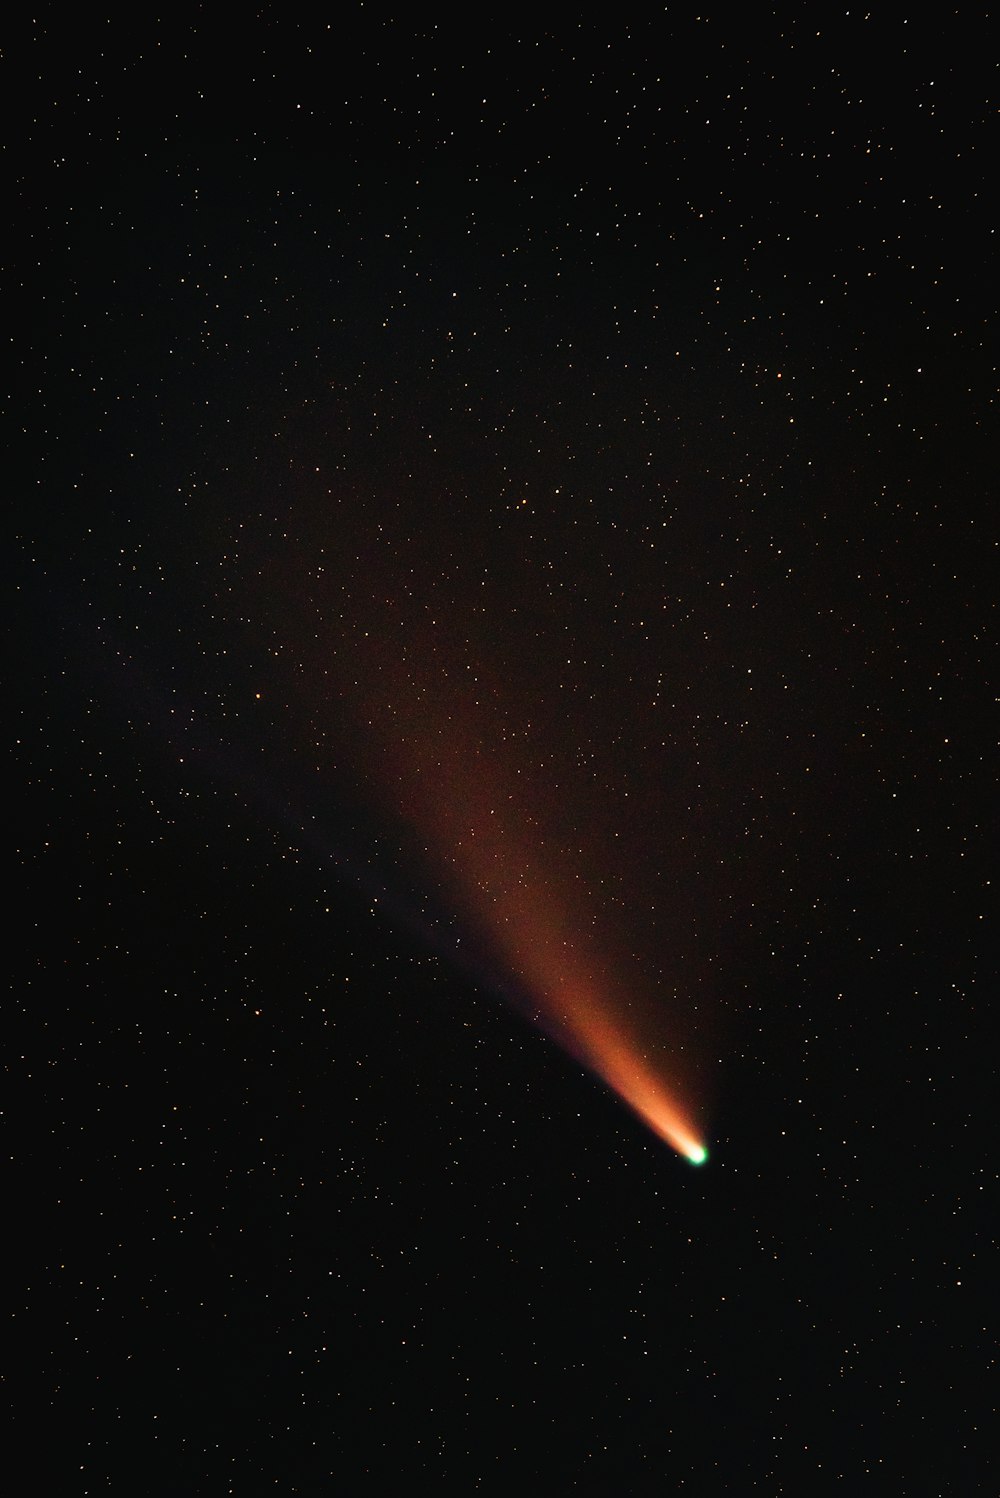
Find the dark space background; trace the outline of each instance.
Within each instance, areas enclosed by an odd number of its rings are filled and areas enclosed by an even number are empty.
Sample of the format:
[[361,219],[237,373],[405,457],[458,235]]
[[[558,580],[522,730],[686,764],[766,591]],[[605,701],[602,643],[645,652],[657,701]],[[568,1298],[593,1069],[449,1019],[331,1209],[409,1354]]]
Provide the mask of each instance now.
[[[800,6],[744,14],[448,15],[353,5],[314,19],[275,7],[236,18],[35,13],[7,47],[10,366],[10,933],[4,1096],[9,1314],[4,1377],[39,1493],[445,1492],[993,1494],[997,1075],[989,1011],[997,974],[990,878],[995,769],[989,725],[995,584],[996,29],[978,8],[904,15]],[[381,763],[393,716],[369,725],[389,687],[426,693],[440,740],[463,746],[474,699],[438,687],[483,675],[471,774],[495,764],[551,809],[546,866],[584,880],[603,926],[655,984],[711,1155],[694,1170],[506,999],[512,979],[471,924]]]

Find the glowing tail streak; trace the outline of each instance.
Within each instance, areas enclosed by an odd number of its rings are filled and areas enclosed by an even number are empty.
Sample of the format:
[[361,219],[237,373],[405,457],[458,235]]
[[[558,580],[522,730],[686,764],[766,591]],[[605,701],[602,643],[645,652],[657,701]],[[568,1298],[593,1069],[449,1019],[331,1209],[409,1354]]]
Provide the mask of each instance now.
[[[641,973],[633,983],[624,977],[624,962],[608,957],[614,945],[597,940],[597,922],[610,916],[599,897],[600,880],[587,880],[579,866],[579,851],[567,850],[558,826],[585,824],[587,808],[560,803],[557,822],[528,761],[518,764],[511,738],[478,714],[479,700],[455,688],[459,670],[419,679],[413,666],[393,672],[388,651],[376,661],[367,679],[384,693],[368,699],[367,726],[378,737],[378,783],[389,804],[423,835],[437,868],[452,889],[455,899],[536,1001],[540,1022],[580,1061],[607,1082],[659,1137],[696,1165],[708,1157],[697,1130],[648,1056],[649,1012],[643,1017]],[[509,763],[498,759],[497,744],[506,740]],[[420,653],[425,660],[436,654],[429,647]]]
[[548,865],[543,871],[533,848],[530,855],[510,812],[496,795],[496,773],[490,775],[495,794],[483,792],[483,763],[480,755],[474,782],[465,767],[451,763],[448,773],[448,796],[434,797],[433,808],[422,800],[430,787],[426,775],[410,804],[411,812],[422,802],[418,824],[439,851],[442,867],[448,871],[458,900],[490,938],[511,971],[516,973],[538,1005],[540,1020],[571,1053],[609,1085],[657,1135],[694,1164],[704,1163],[708,1154],[695,1126],[646,1054],[642,1024],[614,967],[592,942],[579,934],[589,928],[583,887]]

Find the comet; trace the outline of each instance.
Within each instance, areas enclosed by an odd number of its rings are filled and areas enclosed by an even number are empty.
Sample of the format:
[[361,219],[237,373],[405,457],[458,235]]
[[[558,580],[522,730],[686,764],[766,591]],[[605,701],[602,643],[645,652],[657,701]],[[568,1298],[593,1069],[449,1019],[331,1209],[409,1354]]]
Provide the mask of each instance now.
[[[638,900],[628,841],[616,819],[616,768],[627,745],[628,716],[612,739],[614,753],[596,761],[594,750],[609,729],[599,715],[572,721],[554,709],[564,662],[546,652],[533,626],[518,653],[515,634],[498,653],[503,631],[495,630],[500,598],[489,616],[478,590],[460,605],[461,569],[450,580],[446,599],[435,593],[441,558],[419,556],[404,577],[397,576],[392,550],[369,540],[363,548],[364,568],[351,571],[352,548],[337,543],[345,561],[326,603],[332,623],[328,637],[313,631],[318,659],[302,680],[328,680],[322,729],[316,727],[323,699],[306,703],[309,743],[323,742],[330,763],[352,777],[389,828],[406,828],[406,847],[421,866],[418,877],[453,914],[453,922],[483,958],[480,975],[527,1010],[537,1025],[620,1098],[651,1131],[694,1166],[708,1159],[692,1095],[693,1037],[672,997],[688,991],[664,975],[686,955],[662,935],[660,950],[640,936]],[[302,606],[300,587],[288,593],[289,611]],[[655,782],[650,781],[651,814],[658,810]],[[655,858],[669,867],[668,845]]]
[[[495,959],[501,979],[514,979],[514,990],[527,996],[533,1020],[606,1085],[662,1140],[693,1164],[703,1164],[708,1156],[691,1108],[684,1101],[683,1039],[670,1037],[670,1018],[650,977],[637,969],[629,932],[616,935],[607,901],[577,847],[568,849],[558,823],[582,824],[581,811],[563,803],[552,806],[528,758],[518,758],[508,736],[503,753],[498,752],[500,737],[479,710],[484,696],[463,693],[457,669],[418,675],[411,655],[405,672],[393,673],[383,657],[365,679],[379,683],[385,697],[365,702],[366,727],[378,735],[377,755],[372,756],[387,813],[414,828],[424,843],[429,869],[461,921]],[[493,705],[503,696],[498,683],[487,696]],[[419,653],[426,660],[442,651]]]

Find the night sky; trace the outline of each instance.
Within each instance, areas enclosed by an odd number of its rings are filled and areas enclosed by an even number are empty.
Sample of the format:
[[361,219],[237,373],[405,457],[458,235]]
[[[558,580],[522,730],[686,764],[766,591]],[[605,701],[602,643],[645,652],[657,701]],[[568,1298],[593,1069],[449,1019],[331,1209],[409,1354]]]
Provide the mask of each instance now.
[[997,1075],[988,1008],[997,982],[992,861],[996,545],[996,28],[977,8],[904,14],[803,6],[726,13],[447,15],[350,4],[318,20],[278,7],[232,19],[37,14],[8,49],[8,184],[9,470],[10,982],[4,1050],[8,1397],[31,1432],[32,1492],[142,1495],[403,1493],[995,1495]]

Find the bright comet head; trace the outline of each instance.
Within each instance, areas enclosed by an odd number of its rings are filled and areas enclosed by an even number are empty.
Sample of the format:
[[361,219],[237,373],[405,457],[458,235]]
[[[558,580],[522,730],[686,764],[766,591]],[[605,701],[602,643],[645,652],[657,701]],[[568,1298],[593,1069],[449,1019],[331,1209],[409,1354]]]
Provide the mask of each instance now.
[[704,1146],[698,1145],[694,1145],[685,1152],[690,1162],[695,1165],[702,1165],[707,1159],[707,1151]]

